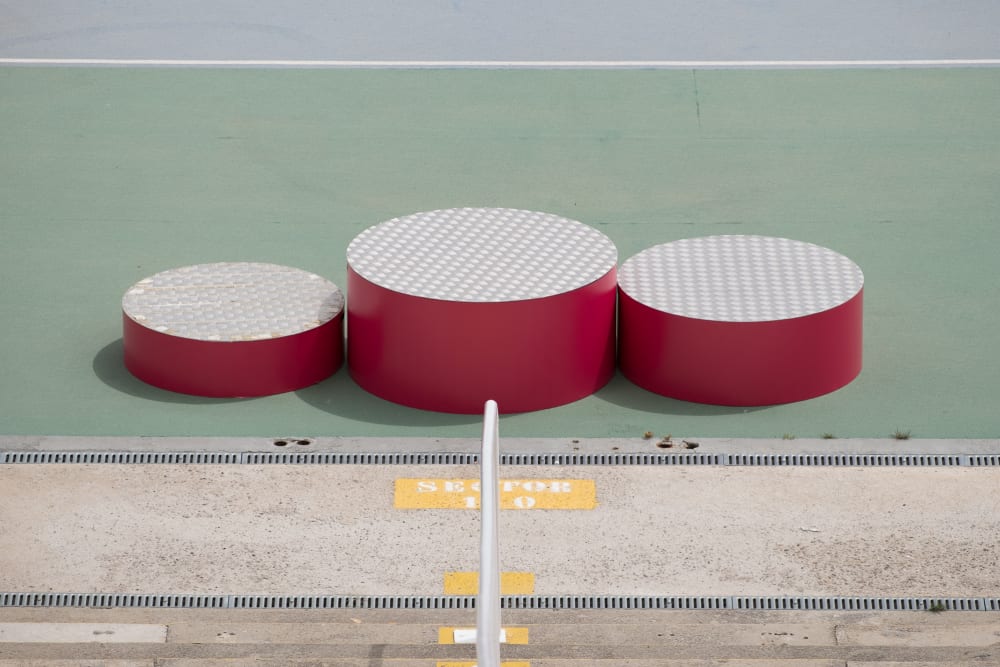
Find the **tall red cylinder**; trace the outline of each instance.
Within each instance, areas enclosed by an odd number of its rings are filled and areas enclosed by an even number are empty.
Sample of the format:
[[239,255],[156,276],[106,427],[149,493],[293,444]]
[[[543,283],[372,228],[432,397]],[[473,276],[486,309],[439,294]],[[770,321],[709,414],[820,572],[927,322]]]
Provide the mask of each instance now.
[[122,302],[124,362],[131,373],[146,383],[171,391],[209,397],[251,397],[287,392],[319,382],[334,373],[343,362],[343,294],[334,284],[316,275],[293,268],[261,263],[211,263],[168,270],[140,281],[126,292]]
[[794,402],[829,393],[851,382],[862,369],[863,275],[859,267],[845,256],[813,244],[773,237],[726,235],[676,241],[646,249],[623,263],[619,277],[619,364],[624,375],[639,386],[671,398],[719,405],[752,406]]
[[615,369],[616,250],[609,238],[587,225],[551,214],[517,210],[465,208],[420,213],[375,225],[358,236],[348,247],[348,365],[353,378],[367,391],[393,402],[428,410],[470,414],[479,413],[485,400],[495,399],[504,413],[530,411],[557,406],[585,397],[607,383]]

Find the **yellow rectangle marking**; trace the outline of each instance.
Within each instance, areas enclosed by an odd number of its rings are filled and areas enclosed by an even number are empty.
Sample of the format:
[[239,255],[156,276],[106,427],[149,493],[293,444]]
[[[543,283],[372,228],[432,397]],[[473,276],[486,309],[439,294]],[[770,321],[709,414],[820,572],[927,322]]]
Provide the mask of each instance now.
[[[528,644],[528,627],[505,627],[500,631],[502,632],[501,643],[510,644]],[[455,630],[475,631],[474,628],[440,627],[438,644],[455,644]]]
[[[444,577],[444,594],[449,595],[478,595],[479,572],[447,572]],[[530,595],[534,593],[534,574],[527,572],[500,572],[500,593],[506,595]]]
[[[500,481],[499,496],[501,509],[551,509],[584,510],[594,509],[597,505],[595,480],[581,479],[511,479]],[[395,481],[394,508],[402,509],[480,509],[480,481],[473,479],[442,479],[400,478]]]

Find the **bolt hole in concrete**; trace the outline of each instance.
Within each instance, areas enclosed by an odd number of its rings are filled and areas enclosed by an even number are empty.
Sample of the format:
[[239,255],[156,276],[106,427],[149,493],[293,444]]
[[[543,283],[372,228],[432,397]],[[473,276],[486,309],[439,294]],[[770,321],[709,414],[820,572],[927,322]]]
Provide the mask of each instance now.
[[273,443],[275,446],[282,447],[287,446],[288,442],[285,440],[278,439],[280,440],[274,440]]
[[300,440],[296,440],[296,444],[302,446],[310,445],[311,444],[311,440],[307,439],[298,439]]

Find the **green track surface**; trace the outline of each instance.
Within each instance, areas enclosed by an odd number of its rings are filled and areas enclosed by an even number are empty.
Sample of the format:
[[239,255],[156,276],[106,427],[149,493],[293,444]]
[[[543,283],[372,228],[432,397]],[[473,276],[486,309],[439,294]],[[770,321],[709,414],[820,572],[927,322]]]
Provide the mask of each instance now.
[[163,392],[133,379],[122,366],[120,299],[135,281],[167,268],[212,261],[268,261],[313,271],[345,286],[345,246],[363,228],[401,214],[458,206],[505,206],[553,212],[596,226],[614,239],[623,260],[650,245],[688,237],[728,233],[783,236],[825,245],[854,259],[865,271],[865,367],[858,380],[831,395],[795,404],[747,410],[682,403],[644,392],[619,376],[597,394],[565,407],[503,418],[502,433],[509,436],[637,436],[642,433],[736,437],[820,436],[883,437],[900,428],[918,437],[993,438],[1000,436],[1000,69],[795,71],[393,71],[23,68],[0,68],[0,315],[0,433],[99,435],[478,435],[478,418],[422,412],[387,403],[358,389],[344,369],[327,381],[299,392],[251,400],[209,400]]

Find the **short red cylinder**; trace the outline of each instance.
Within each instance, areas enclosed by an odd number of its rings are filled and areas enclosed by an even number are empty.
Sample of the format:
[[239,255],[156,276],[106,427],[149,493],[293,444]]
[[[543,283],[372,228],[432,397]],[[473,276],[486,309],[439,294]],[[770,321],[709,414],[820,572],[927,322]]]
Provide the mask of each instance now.
[[[726,237],[726,256],[706,259],[705,252],[714,250],[709,243],[697,253],[672,253],[647,273],[645,281],[629,275],[629,261],[623,265],[619,301],[619,364],[624,376],[642,388],[676,399],[717,405],[756,406],[801,401],[837,390],[852,381],[862,369],[863,295],[860,270],[852,271],[853,263],[831,251],[781,239],[755,238],[754,252],[748,251],[739,237]],[[650,291],[669,283],[675,272],[694,271],[692,262],[700,262],[701,269],[711,273],[666,286],[675,293],[667,302],[649,298]],[[739,274],[752,262],[771,262],[771,274],[781,278],[771,283]],[[694,317],[673,311],[699,312],[699,307],[705,312],[737,314],[729,320]],[[839,272],[832,287],[821,286],[824,270]],[[795,317],[767,318],[776,312],[793,313],[815,310]],[[823,264],[819,269],[809,266],[809,259],[816,258]],[[724,289],[712,291],[712,280],[717,280]],[[788,266],[776,267],[772,264],[790,258]],[[809,290],[823,292],[823,299],[813,297]],[[754,254],[762,243],[768,253]],[[759,298],[763,305],[746,305]],[[712,294],[697,294],[703,288]],[[687,295],[675,294],[687,288]],[[788,295],[798,289],[802,294]]]
[[[608,238],[580,223],[512,209],[450,209],[398,219],[370,229],[369,235],[352,244],[348,252],[348,367],[353,378],[364,389],[384,399],[412,407],[449,413],[478,414],[486,400],[496,400],[502,413],[532,411],[562,405],[589,395],[611,380],[615,366],[616,251]],[[562,290],[569,282],[559,266],[588,265],[580,275],[592,276],[574,289]],[[536,292],[533,279],[546,284],[543,295],[536,298],[508,298]],[[545,259],[556,266],[545,279],[537,263]],[[587,252],[592,243],[600,249],[596,258]],[[542,240],[529,238],[545,229]],[[409,267],[394,274],[392,267]]]
[[[174,392],[209,397],[255,397],[286,392],[312,385],[332,375],[343,364],[343,297],[333,283],[296,269],[264,264],[222,263],[186,267],[158,274],[133,286],[123,300],[123,340],[125,365],[132,374],[144,382]],[[278,276],[278,284],[266,284]]]

